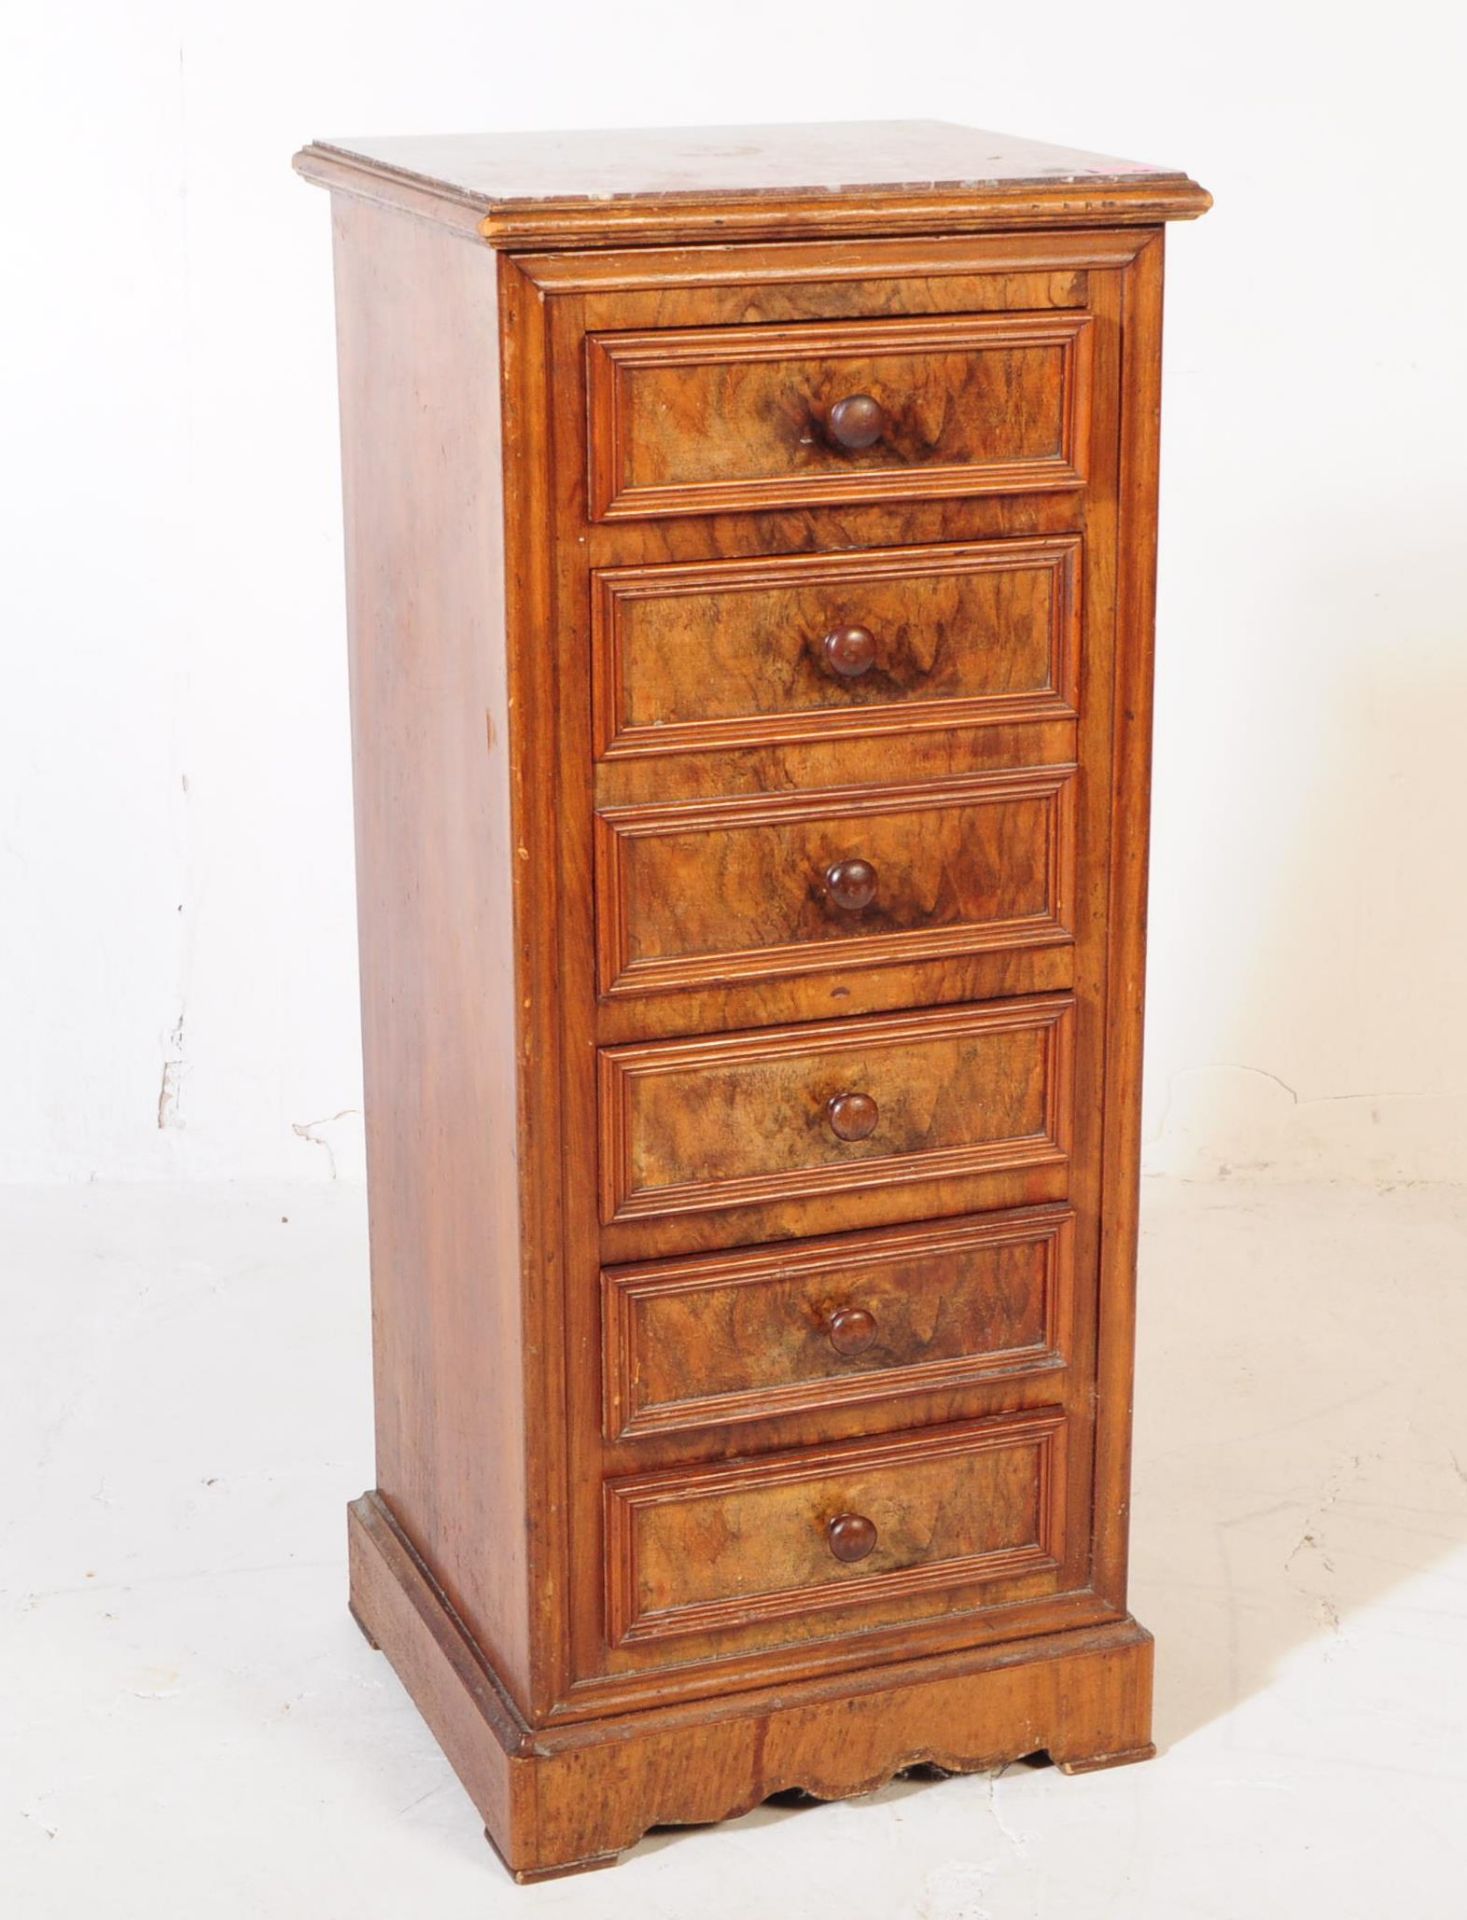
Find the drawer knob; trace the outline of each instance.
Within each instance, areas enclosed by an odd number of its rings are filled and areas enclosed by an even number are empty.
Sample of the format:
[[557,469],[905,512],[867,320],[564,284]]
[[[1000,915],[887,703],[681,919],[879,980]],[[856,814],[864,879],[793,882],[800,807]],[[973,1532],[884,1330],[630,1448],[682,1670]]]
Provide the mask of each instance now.
[[876,660],[876,640],[868,630],[859,626],[836,628],[826,635],[822,643],[823,660],[828,672],[841,679],[856,680],[870,671]]
[[871,447],[882,437],[886,429],[886,416],[879,402],[869,394],[858,393],[837,401],[829,410],[826,425],[827,433],[836,446],[849,451],[857,451]]
[[845,1513],[832,1518],[827,1524],[827,1538],[830,1549],[835,1558],[845,1563],[854,1563],[867,1557],[876,1546],[877,1534],[876,1527],[868,1517],[852,1513]]
[[844,1141],[858,1141],[866,1138],[875,1130],[879,1117],[877,1102],[865,1093],[849,1092],[834,1096],[828,1101],[826,1111],[830,1126],[838,1138]]
[[837,906],[847,911],[859,911],[870,905],[875,896],[877,888],[877,872],[870,863],[860,858],[851,858],[832,864],[825,872],[825,882],[831,896]]
[[826,1330],[831,1345],[841,1357],[855,1357],[866,1351],[874,1342],[876,1335],[876,1322],[869,1312],[860,1308],[841,1308],[831,1315]]

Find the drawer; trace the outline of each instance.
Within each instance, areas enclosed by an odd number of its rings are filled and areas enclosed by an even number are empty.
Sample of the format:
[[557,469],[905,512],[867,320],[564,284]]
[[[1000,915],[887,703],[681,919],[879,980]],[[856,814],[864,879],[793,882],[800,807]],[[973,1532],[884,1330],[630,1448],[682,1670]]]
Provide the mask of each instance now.
[[1078,487],[1085,481],[1090,377],[1090,318],[1083,312],[1048,312],[595,334],[587,337],[590,426],[590,512],[597,519]]
[[714,1209],[961,1174],[1057,1165],[1068,1161],[1071,1129],[1074,999],[1066,995],[866,1019],[810,1023],[771,1031],[607,1048],[598,1055],[602,1218],[606,1220]]
[[606,1435],[611,1440],[697,1429],[914,1393],[957,1389],[1000,1376],[1030,1375],[1065,1364],[1073,1290],[1074,1214],[1049,1208],[888,1232],[761,1248],[736,1254],[610,1270],[603,1274]]
[[1022,723],[1075,717],[1078,704],[1080,535],[1040,539],[601,570],[593,579],[593,697],[598,755],[613,757],[928,728]]
[[908,786],[829,789],[816,793],[602,810],[596,822],[598,969],[601,992],[618,993],[707,986],[841,966],[881,964],[1072,941],[1069,916],[1075,858],[1074,767],[1050,767]]
[[1056,1409],[877,1441],[814,1449],[708,1470],[674,1471],[611,1481],[606,1486],[609,1636],[613,1647],[684,1634],[768,1626],[830,1611],[917,1601],[916,1614],[950,1612],[988,1582],[1057,1571],[1064,1556],[1064,1414]]

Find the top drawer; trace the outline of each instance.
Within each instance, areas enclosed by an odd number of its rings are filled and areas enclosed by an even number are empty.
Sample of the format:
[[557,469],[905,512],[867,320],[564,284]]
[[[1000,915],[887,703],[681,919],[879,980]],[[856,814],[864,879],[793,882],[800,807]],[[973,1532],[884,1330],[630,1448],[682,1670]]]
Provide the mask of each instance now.
[[1076,487],[1085,483],[1091,317],[1067,312],[730,327],[591,335],[587,342],[590,403],[590,512],[601,519]]

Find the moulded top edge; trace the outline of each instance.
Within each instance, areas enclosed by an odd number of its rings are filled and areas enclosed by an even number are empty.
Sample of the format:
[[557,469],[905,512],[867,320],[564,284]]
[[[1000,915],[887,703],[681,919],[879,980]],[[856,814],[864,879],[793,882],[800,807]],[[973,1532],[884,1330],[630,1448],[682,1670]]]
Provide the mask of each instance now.
[[1182,172],[939,122],[871,122],[828,125],[368,138],[313,143],[295,157],[301,174],[340,191],[413,210],[507,246],[581,245],[662,237],[883,232],[937,223],[976,227],[1195,217],[1211,198]]

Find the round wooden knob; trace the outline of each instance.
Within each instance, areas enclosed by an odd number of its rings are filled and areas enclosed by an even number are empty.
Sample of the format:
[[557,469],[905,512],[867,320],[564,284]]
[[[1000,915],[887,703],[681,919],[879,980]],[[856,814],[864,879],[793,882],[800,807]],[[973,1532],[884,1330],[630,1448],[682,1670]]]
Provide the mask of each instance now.
[[886,427],[886,417],[880,403],[868,394],[860,393],[839,400],[829,410],[826,425],[828,436],[838,447],[851,451],[867,449],[881,439]]
[[869,1312],[860,1308],[841,1308],[831,1315],[826,1327],[827,1336],[833,1348],[841,1357],[854,1357],[866,1351],[872,1344],[876,1336],[876,1322]]
[[875,1526],[868,1517],[846,1512],[833,1518],[827,1524],[827,1538],[830,1549],[835,1558],[845,1563],[854,1563],[868,1556],[876,1546],[877,1534]]
[[875,868],[864,859],[850,858],[831,865],[825,872],[825,882],[832,898],[838,907],[850,911],[858,911],[870,905],[876,894],[877,876]]
[[843,1141],[857,1141],[867,1138],[874,1130],[880,1117],[876,1101],[864,1093],[850,1092],[832,1097],[827,1104],[827,1116],[833,1132]]
[[870,671],[876,660],[876,639],[865,627],[849,626],[832,630],[822,641],[822,655],[827,671],[836,677],[854,681]]

